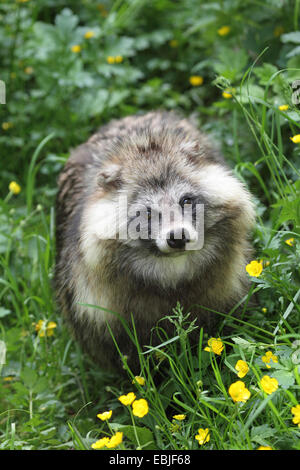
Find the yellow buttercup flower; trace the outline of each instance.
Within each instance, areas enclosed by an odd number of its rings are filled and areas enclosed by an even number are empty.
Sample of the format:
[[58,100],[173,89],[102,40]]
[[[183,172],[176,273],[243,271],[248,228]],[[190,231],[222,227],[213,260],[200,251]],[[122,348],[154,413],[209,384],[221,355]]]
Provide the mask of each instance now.
[[15,181],[11,181],[13,182],[10,182],[9,187],[9,191],[16,195],[20,193],[21,191],[21,186],[17,183]]
[[228,35],[231,29],[229,26],[222,26],[222,27],[218,29],[218,33],[220,36],[224,36]]
[[81,46],[79,45],[73,45],[71,48],[72,52],[75,53],[79,53],[81,50]]
[[231,99],[233,95],[229,92],[225,90],[224,92],[223,90],[222,96],[226,99]]
[[236,383],[231,384],[228,390],[229,394],[234,402],[245,402],[249,399],[251,395],[250,391],[246,388],[245,384],[241,381],[234,382]]
[[132,392],[131,392],[126,395],[123,395],[118,398],[118,399],[122,404],[126,406],[131,405],[136,398],[136,395]]
[[97,450],[100,449],[101,449],[106,446],[106,443],[107,445],[110,439],[107,437],[103,437],[105,438],[102,438],[91,445],[92,448]]
[[145,378],[144,378],[140,376],[135,376],[132,382],[134,385],[134,383],[138,383],[139,385],[144,386],[145,384]]
[[198,428],[198,433],[195,437],[196,440],[198,441],[199,445],[203,445],[208,442],[209,442],[210,438],[209,428],[204,429],[200,428],[199,430]]
[[249,275],[253,277],[259,277],[263,269],[263,266],[261,262],[254,260],[253,260],[245,268]]
[[244,361],[242,360],[238,360],[235,366],[235,368],[238,372],[238,377],[242,378],[248,373],[249,369],[248,364]]
[[264,376],[263,376],[260,382],[261,386],[263,389],[265,393],[270,394],[276,391],[278,387],[278,382],[276,378],[271,378],[270,376],[266,375]]
[[265,364],[267,368],[271,368],[271,364],[270,366],[269,364],[271,360],[275,363],[278,363],[278,357],[274,355],[271,351],[267,351],[265,355],[263,357],[262,355],[262,360]]
[[277,26],[274,30],[274,35],[275,37],[279,37],[282,33],[283,35],[284,29],[282,26]]
[[11,122],[3,122],[2,124],[2,128],[3,130],[7,130],[13,127],[13,123]]
[[292,142],[297,144],[300,143],[300,134],[296,134],[298,135],[295,135],[292,137],[289,138],[293,141]]
[[54,330],[57,326],[57,324],[55,322],[51,321],[50,322],[46,324],[47,323],[43,320],[39,320],[35,325],[36,332],[38,332],[38,336],[40,337],[51,336],[54,334]]
[[272,447],[268,446],[261,446],[256,450],[273,450]]
[[268,308],[264,307],[261,309],[263,313],[267,313],[267,309]]
[[222,355],[221,354],[224,348],[224,345],[221,339],[222,338],[213,338],[213,337],[208,340],[208,346],[204,348],[204,350],[209,352],[213,352],[218,355]]
[[110,411],[106,411],[102,413],[97,414],[97,416],[100,420],[105,421],[111,418],[112,414],[112,410],[108,410]]
[[203,84],[204,80],[202,76],[191,76],[189,79],[190,84],[193,86],[199,86]]
[[115,61],[116,63],[120,63],[123,62],[123,57],[120,55],[119,55],[115,57]]
[[25,68],[24,71],[26,74],[31,75],[34,71],[33,67],[29,66]]
[[278,106],[278,108],[280,111],[284,111],[288,110],[289,106],[288,104],[285,104]]
[[169,43],[170,47],[175,48],[177,48],[179,44],[177,40],[175,39],[173,39],[169,41]]
[[293,246],[294,244],[295,239],[294,238],[290,238],[286,240],[285,239],[285,243],[290,246]]
[[91,31],[87,31],[84,35],[85,38],[88,39],[89,39],[95,36],[95,32],[90,30]]
[[181,421],[185,419],[186,417],[186,415],[184,414],[177,414],[179,415],[174,415],[173,418],[174,419],[178,421]]
[[294,416],[293,419],[293,423],[298,425],[299,429],[300,427],[300,404],[295,405],[297,406],[291,408],[291,412]]
[[141,399],[139,400],[135,400],[132,404],[132,410],[134,415],[141,418],[145,416],[148,413],[149,409],[147,401],[145,399]]
[[106,59],[109,64],[114,64],[115,62],[115,57],[111,56],[108,56],[107,59]]
[[116,434],[112,436],[109,440],[105,445],[107,448],[114,448],[118,446],[118,445],[122,443],[123,437],[123,432],[116,432]]

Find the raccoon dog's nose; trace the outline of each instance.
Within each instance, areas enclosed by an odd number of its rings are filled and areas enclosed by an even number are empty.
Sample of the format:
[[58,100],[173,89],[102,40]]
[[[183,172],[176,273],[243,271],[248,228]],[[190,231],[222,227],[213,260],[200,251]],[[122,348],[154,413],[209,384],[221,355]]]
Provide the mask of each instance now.
[[185,247],[186,243],[190,241],[190,237],[188,232],[186,230],[182,229],[181,231],[177,231],[176,234],[176,239],[175,237],[175,233],[173,230],[169,232],[167,239],[167,243],[171,248],[182,249]]

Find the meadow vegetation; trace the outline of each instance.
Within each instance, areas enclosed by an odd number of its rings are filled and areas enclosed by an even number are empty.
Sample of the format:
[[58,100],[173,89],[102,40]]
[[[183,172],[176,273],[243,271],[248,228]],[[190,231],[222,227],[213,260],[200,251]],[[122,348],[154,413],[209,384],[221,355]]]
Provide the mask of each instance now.
[[[6,85],[6,103],[0,106],[0,449],[110,449],[213,450],[300,449],[300,322],[299,251],[300,185],[299,181],[300,135],[300,57],[299,0],[228,0],[220,1],[122,0],[97,2],[93,0],[0,0],[1,79]],[[241,302],[242,314],[211,312],[221,317],[219,327],[214,339],[199,329],[199,345],[192,349],[188,335],[195,326],[178,303],[168,319],[176,325],[176,336],[168,339],[160,329],[161,345],[156,348],[137,346],[141,364],[140,376],[134,377],[124,360],[124,378],[99,370],[82,352],[71,336],[55,303],[53,280],[55,253],[54,209],[57,177],[69,155],[70,149],[83,142],[101,125],[112,119],[154,109],[175,110],[194,119],[198,127],[212,136],[235,173],[250,189],[255,199],[257,222],[253,237],[255,255],[247,270],[251,280],[250,292]],[[126,326],[130,340],[136,342],[134,323]]]

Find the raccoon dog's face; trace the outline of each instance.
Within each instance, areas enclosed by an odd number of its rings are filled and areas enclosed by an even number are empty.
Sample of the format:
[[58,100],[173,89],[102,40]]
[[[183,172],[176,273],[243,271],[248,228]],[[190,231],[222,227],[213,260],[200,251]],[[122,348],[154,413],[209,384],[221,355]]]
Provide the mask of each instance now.
[[94,195],[83,216],[82,227],[82,251],[88,264],[97,268],[110,249],[111,262],[119,271],[144,282],[159,285],[166,288],[175,287],[182,282],[188,282],[198,276],[204,275],[207,269],[233,256],[238,256],[238,247],[245,242],[245,237],[253,223],[253,210],[248,193],[243,186],[226,167],[218,163],[210,163],[198,165],[176,155],[172,158],[147,162],[136,160],[123,166],[113,163],[109,165],[97,175],[98,197]]

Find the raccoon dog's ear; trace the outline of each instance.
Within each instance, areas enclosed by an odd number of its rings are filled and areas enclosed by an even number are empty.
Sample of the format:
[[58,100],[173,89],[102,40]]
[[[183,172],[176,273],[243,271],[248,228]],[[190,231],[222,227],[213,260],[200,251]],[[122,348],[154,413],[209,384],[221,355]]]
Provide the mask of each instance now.
[[100,187],[107,189],[117,189],[121,184],[121,166],[116,163],[108,163],[100,170],[97,176],[97,182]]

